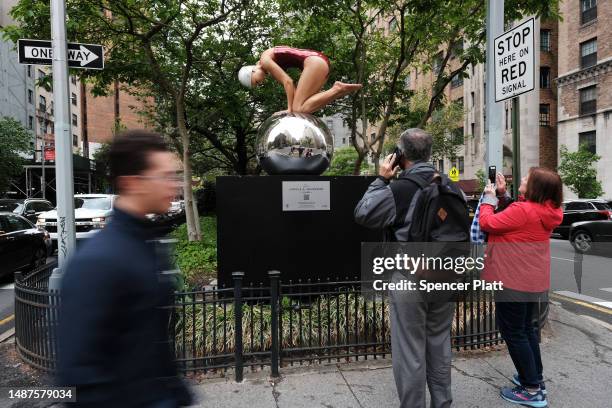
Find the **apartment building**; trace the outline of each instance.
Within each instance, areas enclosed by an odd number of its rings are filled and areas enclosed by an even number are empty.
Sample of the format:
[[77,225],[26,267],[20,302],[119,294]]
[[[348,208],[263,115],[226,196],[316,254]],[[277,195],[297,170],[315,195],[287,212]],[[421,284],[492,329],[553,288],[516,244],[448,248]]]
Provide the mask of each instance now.
[[[47,151],[47,158],[53,157],[55,141],[55,103],[52,85],[49,81],[50,86],[36,86],[34,94],[36,110],[35,111],[35,126],[37,150],[41,150],[43,145]],[[71,137],[73,153],[82,157],[88,146],[83,142],[82,125],[80,118],[80,113],[81,91],[80,82],[74,75],[70,75],[69,80],[70,114]],[[46,77],[50,75],[52,70],[50,66],[27,65],[27,76],[37,81],[44,81]]]
[[[554,79],[557,71],[558,27],[557,22],[542,22],[537,18],[535,22],[536,38],[536,78],[536,89],[519,96],[520,161],[521,174],[525,175],[529,168],[534,166],[557,167],[556,116],[556,89]],[[454,77],[444,91],[446,101],[460,103],[464,109],[464,119],[452,133],[459,139],[463,139],[463,144],[458,146],[456,157],[438,160],[434,165],[441,171],[447,173],[453,165],[458,168],[460,175],[460,184],[467,194],[474,194],[478,186],[477,175],[478,170],[485,170],[486,164],[486,64],[478,64],[467,68],[468,78]],[[511,178],[513,153],[512,136],[512,101],[508,100],[503,103],[503,173]],[[413,90],[430,90],[437,72],[435,60],[431,71],[422,72],[414,68],[410,70],[408,87]],[[448,70],[452,71],[459,66],[459,61],[454,58],[450,60]]]
[[[577,150],[580,144],[586,144],[589,149],[602,157],[597,166],[598,178],[607,197],[612,196],[612,28],[612,0],[565,0],[560,5],[564,20],[559,23],[559,41],[558,76],[556,81],[558,89],[558,146],[565,145],[571,151]],[[576,197],[573,193],[566,188],[566,197]]]
[[104,96],[94,96],[91,92],[91,85],[83,84],[81,94],[82,101],[81,106],[81,115],[83,119],[83,134],[89,145],[88,153],[91,159],[96,151],[103,143],[110,142],[118,128],[137,129],[147,128],[152,126],[142,114],[142,111],[153,104],[153,99],[143,100],[128,92],[126,85],[115,82],[109,90],[108,95]]
[[[18,57],[14,43],[4,39],[0,36],[0,117],[10,117],[18,121],[27,129],[31,130],[33,135],[31,143],[33,153],[35,146],[35,140],[34,136],[35,128],[35,89],[33,77],[28,76],[28,70],[25,66],[18,63]],[[16,4],[17,0],[3,0],[0,4],[0,28],[14,23],[9,14],[11,8]]]

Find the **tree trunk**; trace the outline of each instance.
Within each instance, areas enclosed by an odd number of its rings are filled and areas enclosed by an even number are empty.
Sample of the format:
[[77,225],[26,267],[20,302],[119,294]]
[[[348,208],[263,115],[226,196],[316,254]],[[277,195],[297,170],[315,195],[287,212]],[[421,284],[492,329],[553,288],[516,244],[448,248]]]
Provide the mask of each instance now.
[[188,237],[189,241],[200,241],[202,236],[198,232],[199,229],[197,225],[199,222],[194,211],[194,205],[192,183],[192,170],[190,160],[190,140],[185,121],[185,108],[183,99],[179,96],[176,103],[177,124],[182,143],[183,151],[182,157],[184,174],[184,191],[185,209]]
[[357,159],[355,163],[354,172],[353,170],[353,175],[360,175],[361,173],[361,166],[365,157],[365,154],[360,151],[357,151],[358,155]]
[[379,174],[379,161],[380,153],[377,151],[372,153],[372,159],[374,163],[375,174]]
[[197,206],[197,199],[193,193],[192,197],[193,211],[194,218],[196,222],[195,223],[197,236],[202,237],[201,229],[199,219],[199,212]]

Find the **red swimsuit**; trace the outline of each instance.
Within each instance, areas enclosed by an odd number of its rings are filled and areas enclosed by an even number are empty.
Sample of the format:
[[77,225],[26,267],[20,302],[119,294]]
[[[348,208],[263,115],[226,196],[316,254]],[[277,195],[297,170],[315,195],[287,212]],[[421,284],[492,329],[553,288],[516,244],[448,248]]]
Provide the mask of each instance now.
[[327,64],[330,67],[329,59],[322,53],[318,51],[294,48],[286,46],[277,46],[273,48],[273,59],[279,66],[285,70],[289,68],[298,68],[303,71],[305,59],[312,56],[316,56],[322,58]]

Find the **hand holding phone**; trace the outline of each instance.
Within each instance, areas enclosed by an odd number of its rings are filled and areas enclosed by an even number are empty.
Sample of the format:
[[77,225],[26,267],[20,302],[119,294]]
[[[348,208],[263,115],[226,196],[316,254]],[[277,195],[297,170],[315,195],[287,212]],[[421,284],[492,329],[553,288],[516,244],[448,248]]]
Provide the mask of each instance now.
[[496,166],[489,166],[488,171],[488,178],[490,183],[495,184],[496,184],[496,180],[497,174]]
[[400,165],[401,160],[403,156],[403,154],[402,150],[398,147],[396,146],[392,153],[393,154],[395,154],[395,158],[393,163],[392,166],[393,169]]

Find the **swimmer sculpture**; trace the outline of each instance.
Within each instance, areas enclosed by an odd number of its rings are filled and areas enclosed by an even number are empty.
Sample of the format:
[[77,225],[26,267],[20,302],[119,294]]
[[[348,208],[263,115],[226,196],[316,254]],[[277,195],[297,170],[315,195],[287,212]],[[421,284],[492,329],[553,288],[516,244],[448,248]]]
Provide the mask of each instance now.
[[[257,144],[257,158],[263,169],[269,174],[322,174],[330,164],[333,152],[333,137],[326,125],[312,114],[337,99],[363,88],[361,84],[352,84],[337,82],[328,90],[321,91],[329,76],[330,64],[328,58],[321,52],[282,46],[277,46],[264,51],[256,65],[242,67],[238,75],[240,83],[250,89],[262,83],[268,73],[285,88],[287,99],[287,109],[268,118],[259,128]],[[297,86],[285,70],[289,68],[297,68],[302,71]]]
[[[330,61],[323,53],[317,51],[301,49],[284,46],[278,46],[266,50],[261,55],[258,64],[242,67],[239,72],[238,77],[242,85],[248,88],[252,88],[263,82],[267,73],[284,87],[287,98],[287,112],[312,114],[333,101],[361,89],[362,85],[337,82],[328,90],[321,91],[327,80],[330,70]],[[285,71],[289,68],[297,68],[302,71],[296,88],[292,78]]]

